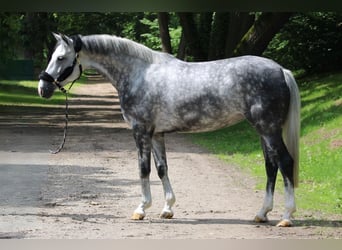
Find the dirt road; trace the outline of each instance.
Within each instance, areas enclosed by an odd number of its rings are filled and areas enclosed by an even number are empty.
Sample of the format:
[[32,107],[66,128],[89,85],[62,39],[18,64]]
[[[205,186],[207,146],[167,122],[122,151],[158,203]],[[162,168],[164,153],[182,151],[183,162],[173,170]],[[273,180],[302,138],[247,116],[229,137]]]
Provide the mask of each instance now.
[[262,202],[264,192],[256,191],[254,179],[236,168],[215,158],[203,149],[191,144],[185,135],[171,134],[166,137],[170,178],[177,200],[174,209],[175,214],[174,219],[168,220],[160,219],[159,214],[164,204],[162,187],[155,170],[151,176],[153,206],[147,212],[146,218],[142,221],[130,221],[131,214],[140,201],[140,187],[138,175],[137,156],[135,146],[131,132],[122,119],[116,94],[110,83],[94,82],[78,88],[75,96],[70,102],[70,127],[66,145],[63,151],[56,155],[49,154],[49,149],[55,148],[61,141],[64,118],[63,113],[63,106],[42,108],[26,107],[1,107],[0,116],[0,238],[93,239],[113,239],[136,238],[168,239],[255,238],[342,238],[341,218],[321,218],[317,220],[310,217],[298,218],[294,220],[296,227],[290,228],[278,228],[274,226],[281,216],[283,208],[283,196],[276,194],[275,209],[269,216],[271,222],[264,224],[255,224],[252,220]]

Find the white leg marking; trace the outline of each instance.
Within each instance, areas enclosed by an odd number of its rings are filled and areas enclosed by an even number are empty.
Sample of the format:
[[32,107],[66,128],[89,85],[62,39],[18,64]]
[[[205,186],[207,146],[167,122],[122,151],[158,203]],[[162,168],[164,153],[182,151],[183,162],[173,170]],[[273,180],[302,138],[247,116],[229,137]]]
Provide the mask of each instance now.
[[167,175],[166,175],[161,179],[164,191],[165,200],[165,204],[163,209],[160,215],[161,218],[168,218],[166,219],[172,218],[174,213],[173,214],[172,207],[175,202],[175,196],[172,189],[169,179]]
[[269,212],[273,209],[273,196],[272,192],[268,191],[269,192],[266,192],[262,208],[260,210],[256,216],[255,219],[256,222],[264,222],[268,221],[267,214]]
[[150,188],[150,184],[149,177],[145,178],[144,177],[141,181],[142,191],[142,200],[139,206],[136,208],[132,217],[132,219],[137,220],[142,220],[145,216],[145,209],[151,207],[152,203],[151,193]]
[[282,219],[277,225],[277,226],[284,227],[292,226],[292,222],[291,221],[292,215],[296,210],[295,197],[294,193],[294,189],[293,187],[287,179],[287,185],[285,188],[285,209],[284,214]]

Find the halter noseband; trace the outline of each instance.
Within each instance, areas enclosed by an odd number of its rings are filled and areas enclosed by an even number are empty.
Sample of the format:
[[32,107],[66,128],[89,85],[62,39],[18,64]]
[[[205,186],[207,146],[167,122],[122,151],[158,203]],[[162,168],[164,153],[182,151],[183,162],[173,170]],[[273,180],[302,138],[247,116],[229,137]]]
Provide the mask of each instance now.
[[76,36],[73,40],[75,41],[75,45],[74,47],[76,54],[75,58],[72,65],[64,69],[64,71],[55,79],[48,73],[46,71],[42,71],[39,75],[39,80],[43,80],[56,85],[63,93],[66,93],[66,90],[61,86],[60,82],[62,82],[71,75],[77,62],[79,63],[79,69],[80,73],[78,77],[73,82],[73,83],[80,78],[80,77],[82,73],[82,66],[78,61],[78,52],[81,50],[82,46],[82,42],[79,36]]

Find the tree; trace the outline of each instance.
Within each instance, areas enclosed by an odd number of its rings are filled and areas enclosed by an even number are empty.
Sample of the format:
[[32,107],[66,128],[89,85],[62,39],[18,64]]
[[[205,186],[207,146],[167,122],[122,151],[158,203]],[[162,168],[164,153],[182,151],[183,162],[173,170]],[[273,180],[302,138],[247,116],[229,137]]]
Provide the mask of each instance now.
[[51,30],[56,29],[55,19],[52,13],[42,12],[28,12],[23,15],[20,32],[19,33],[22,41],[22,45],[24,49],[24,58],[33,60],[36,68],[41,68],[42,63],[45,63],[49,53],[46,48],[51,48],[53,45],[51,34]]
[[198,29],[199,37],[199,41],[203,49],[206,52],[207,58],[210,52],[210,46],[211,48],[210,42],[212,41],[211,36],[212,29],[212,25],[214,14],[213,12],[201,12],[203,13],[199,13],[197,18],[198,22]]
[[182,28],[182,35],[189,51],[189,54],[193,57],[195,61],[202,61],[207,60],[207,56],[205,51],[203,49],[202,44],[198,41],[200,41],[199,33],[195,22],[193,13],[183,12],[179,13],[178,13],[180,24]]
[[234,56],[234,51],[240,41],[253,24],[255,20],[255,15],[254,13],[244,12],[231,12],[229,18],[229,25],[225,40],[226,41],[225,50],[225,56],[226,58]]
[[165,52],[172,54],[171,39],[170,37],[168,23],[169,25],[169,14],[166,12],[159,12],[158,15],[158,19],[160,35],[162,46],[162,50]]
[[261,55],[266,48],[269,43],[276,34],[284,25],[289,19],[292,13],[284,13],[279,12],[275,13],[263,13],[259,16],[251,27],[243,37],[237,46],[233,53],[235,56],[248,54],[255,55]]
[[0,43],[0,63],[5,63],[7,60],[12,59],[17,57],[16,51],[20,46],[20,37],[18,37],[18,34],[20,30],[21,26],[21,21],[20,21],[22,14],[20,13],[4,13],[0,12],[0,38],[1,36]]
[[292,13],[259,13],[237,12],[217,12],[213,13],[209,12],[207,13],[178,13],[179,18],[179,22],[182,28],[182,42],[186,42],[179,44],[183,47],[178,52],[182,52],[184,47],[187,55],[195,61],[199,61],[212,60],[247,54],[258,55],[260,56],[274,36],[283,26],[288,20]]
[[55,45],[55,41],[50,32],[61,32],[69,35],[76,34],[87,35],[97,33],[107,33],[128,38],[144,44],[149,47],[156,50],[163,50],[169,53],[173,53],[182,60],[197,61],[213,60],[247,54],[262,55],[274,59],[289,69],[303,69],[307,72],[313,72],[337,69],[341,68],[342,62],[342,14],[333,12],[283,13],[257,12],[227,12],[171,13],[136,12],[122,13],[118,12],[110,13],[79,13],[61,12],[47,13],[36,12],[32,13],[0,13],[0,64],[5,65],[7,60],[24,59],[33,59],[36,67],[41,68],[46,62]]
[[212,24],[210,35],[210,40],[208,54],[208,60],[220,59],[225,57],[225,49],[227,33],[228,33],[229,23],[230,13],[222,12],[218,12],[213,15],[213,19]]
[[306,13],[298,13],[292,16],[289,21],[279,33],[274,38],[270,43],[263,55],[272,58],[291,70],[304,70],[303,73],[320,72],[334,70],[342,68],[342,13],[334,12],[308,12]]

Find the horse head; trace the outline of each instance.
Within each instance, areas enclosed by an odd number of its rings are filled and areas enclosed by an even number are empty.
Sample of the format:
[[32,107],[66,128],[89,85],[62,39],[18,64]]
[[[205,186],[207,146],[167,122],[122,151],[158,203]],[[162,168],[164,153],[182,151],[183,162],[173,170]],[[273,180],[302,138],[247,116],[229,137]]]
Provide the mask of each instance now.
[[[50,98],[53,94],[57,86],[61,91],[65,92],[64,86],[68,83],[77,80],[80,76],[82,72],[81,66],[77,59],[79,50],[80,51],[82,46],[82,42],[80,36],[69,37],[65,35],[52,33],[57,41],[55,48],[47,67],[39,76],[38,92],[40,96],[46,98]],[[80,67],[75,67],[77,63]]]

